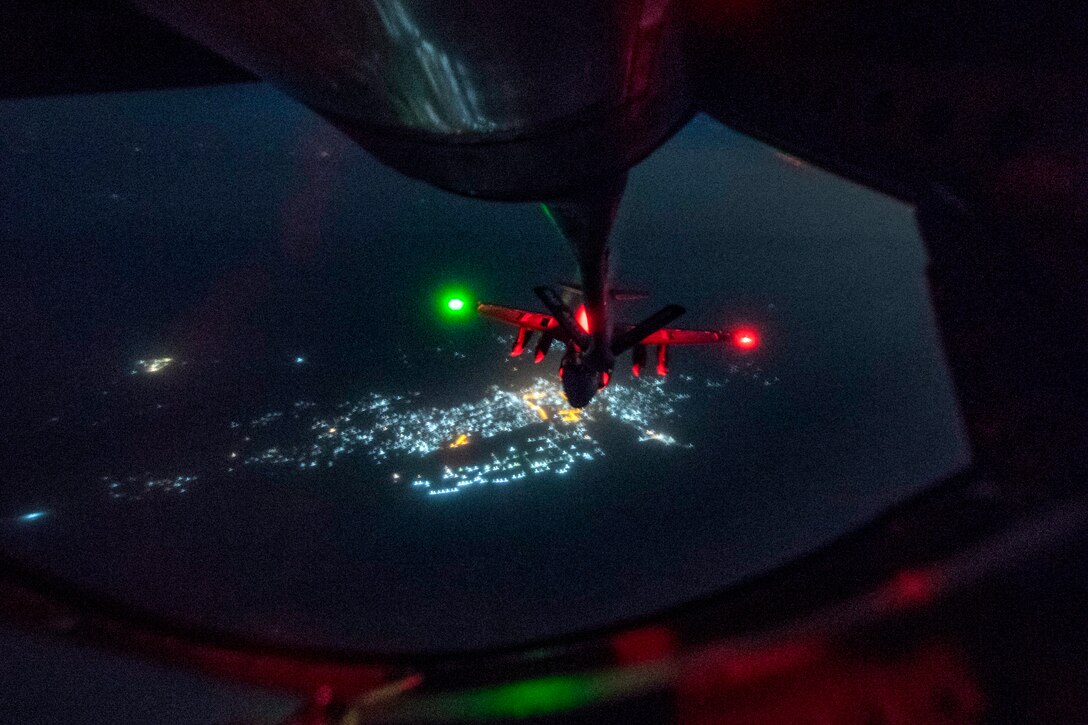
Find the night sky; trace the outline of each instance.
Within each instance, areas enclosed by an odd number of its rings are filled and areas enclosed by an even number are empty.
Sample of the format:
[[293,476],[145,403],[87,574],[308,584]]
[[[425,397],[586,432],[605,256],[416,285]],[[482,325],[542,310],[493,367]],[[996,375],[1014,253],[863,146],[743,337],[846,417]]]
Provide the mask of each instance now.
[[[280,641],[384,653],[511,644],[616,622],[717,590],[826,542],[966,462],[966,452],[926,298],[923,251],[908,207],[802,165],[700,116],[632,172],[613,238],[617,284],[650,289],[652,298],[620,311],[634,321],[669,301],[688,307],[683,326],[755,325],[764,343],[750,356],[726,349],[675,349],[667,382],[632,381],[625,359],[617,366],[615,402],[595,401],[577,432],[592,456],[505,483],[475,483],[445,496],[411,483],[484,460],[528,455],[531,437],[570,436],[572,429],[527,420],[492,440],[482,427],[464,452],[411,453],[406,435],[447,440],[441,423],[494,396],[512,400],[511,416],[539,377],[554,384],[558,350],[540,367],[506,356],[512,333],[478,319],[450,320],[437,311],[441,289],[457,284],[475,299],[533,307],[532,286],[572,278],[576,270],[563,241],[535,205],[490,203],[454,197],[386,170],[309,111],[263,85],[0,103],[0,324],[5,342],[0,351],[0,543],[82,584],[181,620]],[[382,460],[373,441],[333,455],[320,436],[335,427],[373,432],[396,449]],[[374,412],[344,414],[397,396],[396,420],[413,421],[395,442]],[[649,415],[660,438],[639,441],[648,425],[623,423],[623,410]],[[273,447],[292,463],[256,460]],[[168,357],[172,362],[151,373],[146,361]],[[307,451],[318,468],[293,465]]]

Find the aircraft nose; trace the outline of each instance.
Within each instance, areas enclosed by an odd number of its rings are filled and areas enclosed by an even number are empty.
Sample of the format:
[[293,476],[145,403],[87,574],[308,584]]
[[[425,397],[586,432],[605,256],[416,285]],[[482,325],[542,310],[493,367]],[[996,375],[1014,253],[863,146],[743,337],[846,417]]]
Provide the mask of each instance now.
[[567,400],[571,407],[577,409],[584,408],[590,401],[588,398],[568,395]]
[[585,369],[564,370],[563,385],[567,401],[573,408],[582,408],[588,405],[597,389],[596,380],[596,375],[587,373]]

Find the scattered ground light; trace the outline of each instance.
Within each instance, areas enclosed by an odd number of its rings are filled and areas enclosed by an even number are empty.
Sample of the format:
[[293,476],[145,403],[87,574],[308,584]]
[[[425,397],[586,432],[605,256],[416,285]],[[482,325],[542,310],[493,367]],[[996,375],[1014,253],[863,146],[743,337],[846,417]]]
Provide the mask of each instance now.
[[[685,403],[696,393],[692,387],[722,387],[729,379],[702,381],[681,373],[668,385],[661,379],[617,383],[602,391],[592,407],[582,410],[570,408],[556,379],[542,377],[519,389],[494,386],[480,399],[444,408],[424,406],[421,392],[371,393],[325,406],[303,399],[249,418],[230,421],[223,447],[226,453],[222,469],[189,473],[139,473],[124,476],[106,475],[100,478],[112,499],[137,500],[187,494],[202,477],[230,475],[245,469],[263,469],[268,475],[286,471],[314,473],[360,458],[379,466],[396,467],[383,475],[431,495],[454,494],[469,486],[510,484],[531,477],[565,476],[574,468],[607,455],[598,435],[606,428],[630,431],[632,442],[667,447],[692,448],[669,432]],[[777,379],[761,379],[758,367],[734,365],[729,366],[729,376],[743,374],[768,386]],[[139,362],[160,371],[170,358]],[[46,512],[34,512],[19,518],[31,522]],[[302,365],[307,359],[299,354],[293,361]]]
[[[344,402],[331,411],[312,411],[300,401],[287,409],[266,412],[237,427],[253,442],[235,442],[244,452],[244,466],[305,471],[324,471],[353,456],[363,455],[375,464],[396,464],[411,485],[432,495],[451,494],[471,485],[506,484],[545,474],[566,475],[573,467],[606,455],[590,425],[610,420],[632,430],[636,441],[689,448],[670,435],[659,432],[659,426],[678,414],[677,404],[691,397],[689,393],[667,388],[662,381],[646,382],[634,386],[614,385],[602,393],[600,401],[590,412],[570,409],[557,382],[541,378],[521,390],[503,390],[496,386],[482,399],[446,408],[419,407],[418,394],[370,395]],[[305,431],[303,436],[285,437],[285,429]],[[446,453],[456,449],[459,454],[451,459]]]
[[160,372],[175,362],[174,358],[170,357],[157,357],[159,358],[141,359],[136,361],[135,366],[131,371],[134,375],[135,373],[154,374]]

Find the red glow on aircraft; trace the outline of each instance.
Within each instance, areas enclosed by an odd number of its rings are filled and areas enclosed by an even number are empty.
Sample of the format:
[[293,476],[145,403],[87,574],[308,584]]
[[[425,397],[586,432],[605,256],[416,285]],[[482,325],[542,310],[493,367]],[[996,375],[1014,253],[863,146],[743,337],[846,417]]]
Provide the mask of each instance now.
[[319,687],[314,694],[313,699],[314,703],[322,707],[329,705],[331,703],[333,695],[333,689],[328,685],[326,684]]
[[743,350],[752,350],[759,346],[759,337],[755,330],[747,329],[742,329],[735,332],[733,337],[734,345]]
[[894,576],[889,586],[890,592],[896,603],[905,606],[921,605],[931,601],[937,592],[937,586],[932,576],[925,570],[903,570]]
[[575,315],[575,319],[580,328],[586,333],[590,332],[588,313],[586,309],[585,305],[580,305],[577,309]]
[[650,626],[614,635],[609,642],[618,662],[623,665],[635,665],[662,659],[675,653],[679,646],[678,639],[674,631],[665,626]]
[[[668,374],[670,349],[679,346],[692,346],[733,344],[734,333],[720,329],[693,329],[669,327],[670,323],[685,312],[679,305],[668,305],[635,324],[611,321],[607,306],[593,315],[604,315],[601,319],[591,315],[580,299],[580,289],[568,290],[565,296],[547,285],[533,289],[549,312],[544,313],[481,302],[476,305],[479,315],[516,327],[518,331],[511,354],[516,357],[529,347],[534,334],[541,335],[534,349],[534,362],[542,362],[555,341],[565,348],[558,372],[571,408],[584,408],[596,392],[611,384],[616,357],[630,352],[632,375],[638,377],[648,370],[656,370],[661,377]],[[648,358],[650,349],[656,349],[656,361]],[[636,293],[627,291],[624,298],[636,298]]]

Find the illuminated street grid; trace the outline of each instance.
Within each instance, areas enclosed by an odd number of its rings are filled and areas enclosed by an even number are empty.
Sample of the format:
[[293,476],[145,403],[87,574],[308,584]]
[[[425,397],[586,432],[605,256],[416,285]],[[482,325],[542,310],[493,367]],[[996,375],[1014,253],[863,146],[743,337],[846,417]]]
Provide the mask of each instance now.
[[[569,408],[557,380],[542,377],[520,390],[505,390],[493,385],[482,399],[448,407],[422,407],[419,392],[385,395],[371,392],[322,412],[313,401],[299,400],[284,409],[267,411],[247,421],[231,421],[223,468],[202,473],[232,475],[243,469],[312,472],[334,468],[339,462],[362,457],[387,470],[391,479],[432,495],[452,494],[468,486],[511,483],[542,474],[565,475],[577,464],[605,456],[605,451],[592,431],[609,421],[631,430],[636,442],[690,448],[667,430],[677,416],[679,406],[701,387],[721,388],[737,375],[768,386],[776,382],[752,365],[730,365],[726,380],[700,380],[685,374],[674,375],[668,388],[660,377],[610,384],[584,411]],[[134,501],[187,493],[199,476],[185,473],[184,474],[101,477],[111,498]],[[132,371],[154,376],[176,361],[171,358],[152,358],[135,362]]]
[[[291,411],[272,411],[250,421],[247,425],[232,422],[232,428],[246,430],[231,456],[245,466],[284,467],[305,471],[327,469],[346,457],[364,455],[375,463],[410,469],[435,468],[435,473],[392,473],[393,480],[409,479],[412,486],[436,494],[452,493],[469,485],[504,484],[547,473],[564,476],[578,461],[589,461],[606,454],[587,424],[611,418],[636,430],[638,440],[678,446],[677,439],[656,429],[676,412],[676,404],[690,396],[670,391],[659,381],[646,381],[633,386],[617,384],[605,390],[592,408],[585,412],[569,408],[557,382],[539,379],[517,392],[492,388],[483,399],[446,408],[421,408],[416,405],[418,394],[385,396],[374,394],[340,404],[334,414],[310,417],[302,412],[312,407],[307,402],[296,403]],[[303,441],[292,446],[262,444],[262,440],[284,441],[281,428],[289,425],[303,431]],[[242,454],[243,448],[256,452]]]

